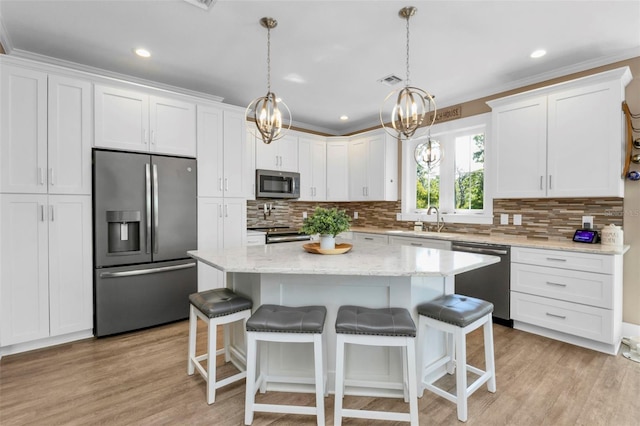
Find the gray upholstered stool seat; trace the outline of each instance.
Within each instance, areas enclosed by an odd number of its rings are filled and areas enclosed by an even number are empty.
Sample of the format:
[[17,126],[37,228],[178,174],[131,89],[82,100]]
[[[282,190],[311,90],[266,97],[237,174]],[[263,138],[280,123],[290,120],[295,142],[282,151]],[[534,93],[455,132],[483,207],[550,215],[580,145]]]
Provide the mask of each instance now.
[[227,288],[220,288],[192,294],[189,297],[189,302],[197,309],[209,318],[219,317],[252,308],[252,301],[236,294]]
[[[308,306],[294,307],[268,304],[260,306],[249,319],[246,324],[247,336],[247,375],[245,397],[245,425],[252,424],[255,412],[263,412],[312,415],[316,416],[318,425],[325,425],[324,406],[324,398],[327,394],[326,387],[326,348],[324,326],[327,310],[324,306]],[[260,341],[265,342],[292,343],[313,343],[314,377],[286,377],[270,373],[267,361],[268,354],[263,354],[259,357],[260,365],[258,371],[258,345]],[[255,394],[259,389],[263,394],[267,389],[267,383],[282,383],[293,384],[293,390],[299,391],[299,386],[312,384],[315,388],[316,403],[314,407],[297,405],[256,403]],[[268,350],[272,343],[268,346],[264,345],[259,350]]]
[[[196,293],[189,295],[190,309],[189,341],[188,346],[188,374],[193,375],[196,369],[207,383],[206,391],[208,404],[212,404],[215,400],[215,393],[217,389],[231,383],[245,378],[246,374],[243,363],[238,363],[237,360],[244,360],[244,356],[235,348],[231,346],[230,339],[231,332],[229,325],[234,322],[245,321],[251,316],[252,301],[235,293],[229,289],[221,288]],[[216,356],[224,353],[226,362],[232,362],[241,372],[218,381],[216,377]],[[201,355],[196,355],[197,324],[198,318],[206,323],[208,328],[207,352]],[[224,347],[216,351],[217,335],[217,325],[222,325],[224,329]],[[201,363],[207,361],[206,369]]]
[[417,307],[418,313],[425,316],[460,327],[465,327],[488,314],[493,312],[493,304],[483,300],[462,295],[454,294],[450,294],[422,304]]
[[402,308],[387,308],[375,309],[357,306],[341,306],[338,312],[335,325],[337,333],[374,335],[397,336],[416,336],[416,326],[408,311]]
[[[420,372],[421,391],[428,390],[456,404],[458,419],[466,422],[468,414],[468,397],[486,382],[489,392],[496,392],[496,387],[493,342],[492,320],[493,304],[483,300],[462,295],[450,294],[419,305],[417,309],[419,314],[419,338],[418,353],[423,355],[425,346],[435,344],[426,340],[427,329],[438,330],[445,333],[447,337],[446,352],[444,356],[426,365],[424,360],[419,360]],[[466,335],[483,326],[485,358],[485,370],[467,364],[466,357]],[[446,369],[447,374],[456,374],[456,384],[455,395],[435,385],[434,374]],[[467,371],[479,376],[469,386],[467,382]],[[442,376],[435,374],[436,379]]]
[[327,312],[325,306],[314,306],[292,307],[266,304],[259,307],[247,322],[246,327],[247,331],[258,332],[279,332],[302,333],[322,333]]
[[[336,359],[334,425],[340,426],[343,417],[363,418],[368,419],[403,421],[409,422],[413,425],[418,425],[418,415],[416,371],[416,352],[415,348],[416,326],[408,310],[403,308],[374,308],[348,305],[340,307],[337,314],[335,326],[336,332]],[[401,383],[382,384],[378,382],[368,383],[362,380],[353,382],[345,378],[345,344],[357,345],[399,347],[402,349],[403,379]],[[409,402],[409,413],[374,410],[367,410],[343,408],[343,399],[346,386],[350,386],[392,389],[398,391],[402,391],[405,402]]]

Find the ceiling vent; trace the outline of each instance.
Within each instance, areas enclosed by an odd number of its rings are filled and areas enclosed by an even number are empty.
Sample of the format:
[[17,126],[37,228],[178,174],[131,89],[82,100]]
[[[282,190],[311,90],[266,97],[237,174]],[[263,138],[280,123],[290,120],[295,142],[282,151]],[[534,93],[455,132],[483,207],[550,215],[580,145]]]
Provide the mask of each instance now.
[[382,78],[378,80],[379,82],[388,86],[392,86],[398,83],[402,82],[402,79],[397,76],[392,74]]
[[205,10],[207,10],[211,9],[217,0],[183,0],[186,2],[193,5]]

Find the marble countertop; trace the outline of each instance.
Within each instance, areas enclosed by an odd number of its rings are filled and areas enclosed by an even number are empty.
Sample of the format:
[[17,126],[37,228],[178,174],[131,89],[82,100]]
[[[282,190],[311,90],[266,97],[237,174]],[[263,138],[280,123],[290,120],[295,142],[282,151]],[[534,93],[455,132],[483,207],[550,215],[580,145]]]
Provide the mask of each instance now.
[[302,247],[304,243],[297,242],[243,247],[224,250],[206,250],[188,251],[189,256],[225,272],[344,275],[363,276],[426,276],[439,277],[450,276],[499,262],[500,257],[407,246],[378,244],[358,241],[348,253],[337,255],[324,255],[307,253]]
[[419,231],[391,230],[378,228],[352,227],[349,231],[358,232],[381,234],[392,236],[402,236],[418,238],[426,238],[453,241],[460,241],[486,243],[555,250],[561,250],[600,254],[615,255],[626,253],[630,247],[628,244],[621,247],[605,246],[598,244],[592,244],[578,243],[567,240],[553,240],[531,239],[524,236],[490,236],[478,234],[460,233],[443,233]]

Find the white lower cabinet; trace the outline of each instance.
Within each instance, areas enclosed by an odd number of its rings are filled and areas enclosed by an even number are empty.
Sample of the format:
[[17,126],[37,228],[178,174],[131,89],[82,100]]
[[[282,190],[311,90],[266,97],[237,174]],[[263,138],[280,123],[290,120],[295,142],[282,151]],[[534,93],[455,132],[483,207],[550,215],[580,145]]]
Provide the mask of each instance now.
[[[198,197],[198,250],[213,250],[240,247],[246,244],[246,200],[233,198],[220,198]],[[224,273],[200,262],[198,266],[198,291],[202,291],[225,286]]]
[[30,194],[1,194],[0,199],[0,232],[2,236],[0,247],[0,348],[14,345],[92,329],[92,265],[91,196]]
[[387,235],[381,234],[369,233],[357,232],[353,232],[353,241],[363,241],[372,242],[380,244],[385,244],[385,245],[389,243],[389,239]]
[[389,244],[398,245],[409,245],[417,247],[431,248],[443,250],[451,250],[451,242],[444,240],[434,239],[418,237],[414,237],[396,236],[392,235],[388,237]]
[[617,352],[621,338],[622,312],[622,255],[609,255],[516,247],[512,247],[511,256],[511,316],[514,321],[514,327],[589,348],[612,354]]

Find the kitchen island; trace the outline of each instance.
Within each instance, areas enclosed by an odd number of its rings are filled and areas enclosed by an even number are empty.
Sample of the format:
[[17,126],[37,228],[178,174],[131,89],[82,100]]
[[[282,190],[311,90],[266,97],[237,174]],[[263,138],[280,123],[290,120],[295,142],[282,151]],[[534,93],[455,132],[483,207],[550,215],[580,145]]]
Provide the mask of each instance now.
[[[349,253],[338,255],[323,255],[307,253],[300,243],[292,243],[251,246],[219,251],[213,250],[190,251],[189,255],[203,263],[226,273],[226,287],[253,300],[254,310],[262,304],[275,304],[292,306],[311,305],[324,305],[327,309],[325,328],[327,337],[328,388],[333,391],[335,364],[335,316],[340,305],[358,305],[370,307],[404,307],[410,311],[416,323],[418,318],[416,308],[420,303],[454,292],[454,275],[499,262],[499,257],[408,246],[392,246],[357,242]],[[399,349],[361,346],[351,346],[347,348],[346,361],[347,378],[353,384],[346,389],[347,393],[358,394],[357,380],[375,380],[383,382],[399,382],[402,377]],[[290,344],[269,344],[267,364],[269,374],[303,377],[312,376],[312,345]],[[435,332],[427,337],[430,342],[425,359],[436,359],[444,350],[444,337]],[[240,351],[244,354],[242,330],[236,327],[232,339]],[[274,389],[296,390],[290,386],[274,385]]]

